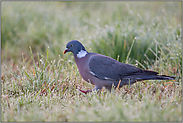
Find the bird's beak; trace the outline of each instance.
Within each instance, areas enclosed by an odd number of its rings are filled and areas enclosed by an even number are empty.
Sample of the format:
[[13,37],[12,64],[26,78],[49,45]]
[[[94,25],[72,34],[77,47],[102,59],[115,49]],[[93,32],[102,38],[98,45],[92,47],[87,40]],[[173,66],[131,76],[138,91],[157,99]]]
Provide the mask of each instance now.
[[68,48],[67,47],[63,53],[64,55],[67,51],[68,53]]

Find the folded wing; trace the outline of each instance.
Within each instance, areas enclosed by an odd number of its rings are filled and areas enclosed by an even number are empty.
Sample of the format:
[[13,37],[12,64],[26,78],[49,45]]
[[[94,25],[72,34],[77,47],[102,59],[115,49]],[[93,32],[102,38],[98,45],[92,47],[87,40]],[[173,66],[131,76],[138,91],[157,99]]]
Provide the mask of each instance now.
[[[144,74],[144,71],[131,65],[122,63],[115,60],[109,57],[98,54],[92,56],[89,62],[90,73],[94,76],[100,79],[106,80],[106,79],[110,80],[114,80],[114,81],[122,79],[123,77],[130,76],[128,77],[135,75]],[[154,73],[152,74],[157,74],[157,73],[152,71]],[[151,72],[150,70],[149,72]]]

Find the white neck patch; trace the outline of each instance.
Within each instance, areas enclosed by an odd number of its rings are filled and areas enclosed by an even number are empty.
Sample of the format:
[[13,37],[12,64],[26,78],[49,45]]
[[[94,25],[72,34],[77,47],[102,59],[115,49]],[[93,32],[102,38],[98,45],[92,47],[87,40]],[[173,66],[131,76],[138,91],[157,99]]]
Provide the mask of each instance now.
[[85,57],[87,55],[87,51],[81,50],[82,51],[78,52],[77,57],[80,58]]

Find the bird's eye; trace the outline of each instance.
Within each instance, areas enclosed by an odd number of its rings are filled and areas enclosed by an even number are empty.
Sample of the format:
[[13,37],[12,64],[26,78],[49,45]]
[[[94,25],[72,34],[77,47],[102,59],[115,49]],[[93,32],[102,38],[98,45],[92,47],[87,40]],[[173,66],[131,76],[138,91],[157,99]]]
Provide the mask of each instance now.
[[72,43],[71,46],[72,47],[73,47]]

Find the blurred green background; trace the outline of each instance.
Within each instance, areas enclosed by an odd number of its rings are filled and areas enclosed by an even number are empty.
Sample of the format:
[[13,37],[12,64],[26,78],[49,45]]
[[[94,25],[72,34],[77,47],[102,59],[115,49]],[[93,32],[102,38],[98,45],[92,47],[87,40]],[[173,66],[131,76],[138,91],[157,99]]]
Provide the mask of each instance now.
[[[1,84],[2,95],[1,104],[1,118],[3,122],[12,121],[24,122],[27,121],[85,121],[131,121],[129,122],[154,121],[168,121],[182,121],[182,51],[181,43],[182,37],[182,28],[181,21],[182,13],[181,2],[124,2],[120,1],[110,2],[43,2],[31,1],[27,2],[9,1],[3,1],[1,4]],[[129,86],[124,86],[119,90],[115,90],[110,93],[105,89],[98,93],[82,94],[75,88],[86,90],[94,88],[94,86],[84,81],[80,75],[71,53],[63,55],[66,44],[71,40],[79,40],[85,46],[88,51],[95,52],[109,56],[122,62],[132,64],[138,67],[156,71],[164,75],[175,76],[175,80],[162,81],[158,80],[153,80],[138,82]],[[30,52],[29,45],[33,52]]]
[[[35,55],[38,53],[45,55],[47,47],[49,46],[49,59],[54,60],[52,59],[58,60],[58,56],[64,57],[62,53],[65,48],[66,43],[71,40],[77,40],[81,41],[88,51],[100,53],[117,59],[121,62],[131,63],[134,64],[139,62],[146,67],[153,65],[157,57],[161,55],[159,51],[163,51],[163,53],[168,54],[172,50],[177,49],[175,54],[177,54],[180,59],[181,48],[177,48],[181,43],[181,6],[180,2],[102,2],[29,2],[10,2],[2,1],[1,32],[1,48],[2,62],[6,64],[12,64],[20,63],[22,55],[28,60],[30,57],[30,53],[29,46],[31,46]],[[130,52],[129,57],[126,56]],[[132,48],[131,52],[128,51]],[[133,40],[134,44],[132,45]]]

